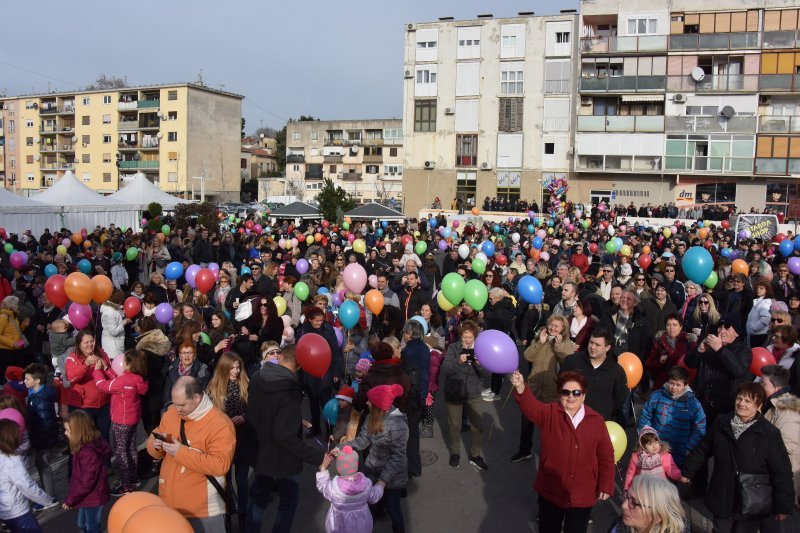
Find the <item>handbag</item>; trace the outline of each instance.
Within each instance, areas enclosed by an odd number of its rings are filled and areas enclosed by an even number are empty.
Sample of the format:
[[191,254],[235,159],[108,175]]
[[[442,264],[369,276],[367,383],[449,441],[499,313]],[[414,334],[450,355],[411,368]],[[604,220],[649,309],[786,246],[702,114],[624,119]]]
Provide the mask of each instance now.
[[746,517],[770,516],[773,512],[772,507],[773,493],[769,474],[755,474],[743,473],[739,471],[735,458],[735,455],[732,449],[731,455],[737,482],[737,492],[740,503],[740,513]]
[[[445,400],[452,403],[462,403],[468,401],[469,397],[468,392],[466,378],[462,380],[458,375],[451,375],[446,378],[443,389],[444,390]],[[470,365],[480,379],[480,376],[476,368],[471,363]]]

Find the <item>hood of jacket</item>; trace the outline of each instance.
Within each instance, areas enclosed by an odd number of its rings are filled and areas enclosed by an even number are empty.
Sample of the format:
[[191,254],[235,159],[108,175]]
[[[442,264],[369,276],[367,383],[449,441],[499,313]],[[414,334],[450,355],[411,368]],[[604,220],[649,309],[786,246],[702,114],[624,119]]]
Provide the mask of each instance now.
[[670,399],[674,401],[683,402],[688,402],[695,397],[695,393],[688,384],[687,386],[682,394],[676,398],[674,398],[668,388],[666,382],[662,387],[665,396]]
[[299,390],[300,386],[298,378],[296,374],[287,368],[279,364],[266,364],[257,372],[261,382],[258,386],[268,394]]
[[137,349],[148,351],[159,356],[166,356],[171,349],[171,344],[167,336],[159,329],[154,329],[141,335],[137,343]]
[[112,451],[110,445],[101,437],[99,437],[84,446],[89,447],[95,451],[99,455],[105,459],[109,459],[112,455]]
[[793,411],[800,414],[800,398],[790,393],[784,393],[770,400],[775,408],[784,410]]
[[103,310],[107,310],[107,311],[111,310],[118,311],[118,312],[122,310],[122,306],[118,304],[114,303],[110,301],[105,301],[101,306],[101,311]]

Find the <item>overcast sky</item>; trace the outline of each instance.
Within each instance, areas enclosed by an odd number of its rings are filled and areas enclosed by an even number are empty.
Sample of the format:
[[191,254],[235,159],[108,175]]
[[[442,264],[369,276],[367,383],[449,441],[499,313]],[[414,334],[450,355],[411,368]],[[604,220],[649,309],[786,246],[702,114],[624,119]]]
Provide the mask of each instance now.
[[14,0],[3,3],[5,53],[0,58],[0,91],[10,95],[77,90],[93,82],[101,73],[126,78],[129,85],[195,81],[201,69],[207,85],[244,95],[243,113],[248,134],[261,125],[280,128],[288,118],[308,114],[324,119],[399,118],[402,111],[402,81],[403,23],[435,20],[443,15],[465,20],[486,12],[498,17],[514,16],[518,11],[536,11],[538,15],[553,14],[564,8],[577,8],[578,0],[552,0],[544,8],[541,2],[501,0],[341,0],[245,1],[195,0],[138,0],[134,2],[87,0],[59,3],[48,0]]

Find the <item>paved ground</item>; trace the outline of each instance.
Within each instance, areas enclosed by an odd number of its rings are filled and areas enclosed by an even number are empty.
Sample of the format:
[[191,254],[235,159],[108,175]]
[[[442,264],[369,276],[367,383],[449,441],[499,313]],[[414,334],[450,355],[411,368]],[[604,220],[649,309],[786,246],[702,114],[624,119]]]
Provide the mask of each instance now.
[[[434,439],[421,440],[424,459],[433,462],[424,468],[422,478],[411,483],[408,488],[408,497],[402,501],[408,532],[426,532],[459,531],[463,533],[482,532],[525,533],[538,531],[535,521],[536,511],[536,497],[532,487],[535,471],[534,461],[513,464],[507,459],[516,452],[519,433],[520,413],[513,399],[507,400],[510,384],[505,382],[503,392],[503,400],[485,404],[484,457],[489,466],[488,472],[477,472],[466,461],[467,450],[462,449],[462,463],[460,469],[452,470],[447,463],[449,455],[442,435],[442,428],[446,428],[446,415],[442,404],[438,408]],[[314,483],[315,468],[307,466],[302,477],[300,502],[295,521],[295,531],[302,532],[322,531],[328,504],[316,491]],[[63,533],[76,531],[76,511],[63,511],[59,509],[41,514],[40,521],[45,531]],[[596,506],[590,533],[606,533],[619,510],[619,489],[615,499]],[[710,523],[705,517],[701,501],[691,500],[692,531],[711,531]],[[66,492],[66,463],[58,469],[58,497],[62,500]],[[784,525],[784,532],[800,533],[800,521],[796,515]],[[275,503],[268,509],[263,531],[271,531],[275,508]],[[375,532],[391,532],[389,519],[376,522]],[[142,486],[146,490],[154,490],[155,480],[151,479]],[[634,438],[633,433],[629,431],[629,443]],[[627,457],[619,462],[627,466]],[[469,439],[469,434],[462,434],[462,438]]]

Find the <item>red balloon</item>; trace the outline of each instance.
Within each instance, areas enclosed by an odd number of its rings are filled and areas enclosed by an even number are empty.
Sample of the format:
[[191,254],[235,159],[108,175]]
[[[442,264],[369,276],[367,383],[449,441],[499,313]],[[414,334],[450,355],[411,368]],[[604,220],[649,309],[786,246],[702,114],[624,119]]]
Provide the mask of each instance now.
[[401,237],[401,243],[403,247],[412,242],[412,238],[410,235],[406,234]]
[[730,225],[729,221],[727,220],[722,220],[720,224],[724,229],[729,229]]
[[781,233],[777,233],[773,239],[773,243],[774,242],[779,244],[780,243],[787,238],[785,234]]
[[752,360],[750,366],[750,372],[757,376],[761,376],[761,367],[769,365],[775,365],[776,361],[772,353],[765,348],[761,347],[752,348]]
[[45,293],[52,304],[60,308],[64,308],[68,300],[64,287],[66,279],[63,275],[55,274],[48,278],[45,283]]
[[597,252],[599,248],[597,244],[596,243],[592,243],[589,245],[589,249],[592,254],[598,253]]
[[327,372],[330,367],[332,355],[331,348],[327,341],[320,335],[313,333],[306,333],[301,337],[296,346],[296,355],[299,366],[307,373],[317,377],[323,377]]
[[677,364],[682,367],[688,370],[689,371],[690,379],[690,383],[694,382],[697,371],[697,369],[694,369],[687,366],[685,362],[685,355],[679,359],[679,360]]
[[639,266],[646,270],[650,266],[652,262],[652,258],[648,255],[647,254],[643,254],[641,255],[640,255],[637,262],[638,262]]
[[6,239],[7,235],[6,231],[4,228],[0,228],[0,239]]
[[197,289],[201,291],[203,294],[207,294],[214,287],[215,283],[215,278],[213,272],[206,268],[201,268],[197,273],[195,278],[195,282]]
[[123,313],[127,318],[132,319],[136,317],[139,313],[141,309],[141,302],[138,298],[134,296],[130,296],[124,301],[123,306]]
[[245,227],[248,229],[252,230],[254,228],[255,224],[252,220],[247,220],[245,223]]
[[609,222],[605,220],[601,221],[601,224],[604,229],[607,229],[609,225]]
[[507,264],[507,257],[501,254],[495,257],[495,261],[497,265],[503,266]]
[[328,220],[324,220],[322,221],[322,225],[324,228],[328,228],[330,224]]

